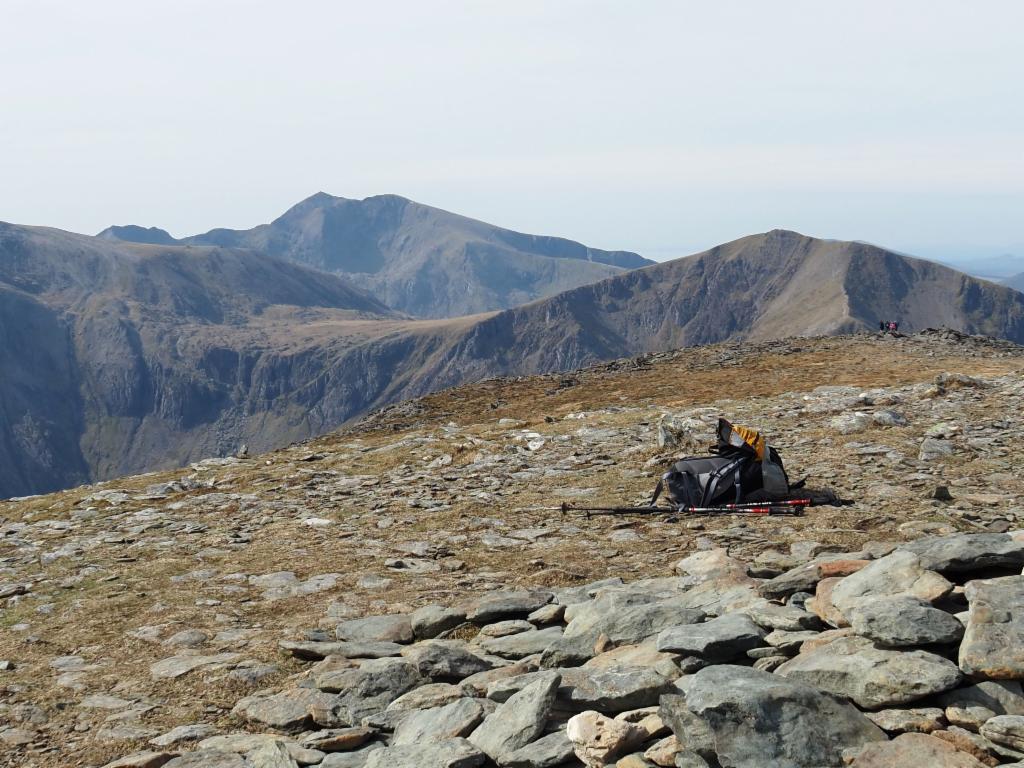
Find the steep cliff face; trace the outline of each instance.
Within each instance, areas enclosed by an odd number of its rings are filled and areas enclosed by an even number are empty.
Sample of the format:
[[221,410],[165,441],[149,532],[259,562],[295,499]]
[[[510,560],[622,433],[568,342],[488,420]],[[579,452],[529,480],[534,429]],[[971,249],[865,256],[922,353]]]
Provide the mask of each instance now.
[[[389,194],[355,200],[319,193],[299,203],[271,223],[248,230],[218,229],[171,243],[243,247],[344,276],[399,311],[426,318],[452,317],[512,307],[652,263],[632,252],[598,250],[567,239],[518,233]],[[164,230],[128,226],[107,228],[99,236],[130,241],[167,243]]]
[[748,237],[691,257],[630,272],[504,312],[440,320],[409,320],[340,278],[234,247],[136,245],[44,229],[0,225],[0,488],[0,496],[19,495],[160,468],[236,451],[243,442],[258,451],[323,433],[384,404],[485,377],[570,370],[592,362],[719,341],[839,333],[876,327],[878,318],[897,319],[907,331],[940,324],[1024,342],[1024,294],[870,246],[812,239],[786,231]]
[[[346,327],[402,321],[378,301],[341,280],[261,255],[238,250],[127,245],[53,230],[0,225],[0,447],[0,496],[28,494],[221,453],[249,439],[263,446],[312,434],[353,415],[330,410],[322,417],[305,412],[323,400],[311,385],[322,377],[327,364],[316,356],[332,350],[331,328],[352,341]],[[364,402],[353,396],[353,409]]]

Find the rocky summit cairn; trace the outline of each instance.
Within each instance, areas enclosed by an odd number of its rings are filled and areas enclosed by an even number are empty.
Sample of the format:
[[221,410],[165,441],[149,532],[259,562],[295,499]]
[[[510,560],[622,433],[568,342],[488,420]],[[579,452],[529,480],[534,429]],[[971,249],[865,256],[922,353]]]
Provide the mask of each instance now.
[[[906,543],[873,542],[854,552],[821,552],[769,580],[722,548],[701,550],[679,561],[664,577],[629,581],[614,579],[565,589],[499,589],[479,594],[462,604],[343,619],[330,639],[311,629],[305,641],[281,640],[279,649],[302,666],[283,684],[242,697],[234,708],[235,732],[214,734],[202,725],[182,726],[149,742],[152,748],[109,763],[105,768],[291,768],[313,765],[329,768],[552,768],[556,766],[728,768],[905,768],[962,768],[1024,764],[1024,531],[927,537]],[[182,668],[231,663],[231,659],[185,654],[153,671],[164,678],[186,673]]]

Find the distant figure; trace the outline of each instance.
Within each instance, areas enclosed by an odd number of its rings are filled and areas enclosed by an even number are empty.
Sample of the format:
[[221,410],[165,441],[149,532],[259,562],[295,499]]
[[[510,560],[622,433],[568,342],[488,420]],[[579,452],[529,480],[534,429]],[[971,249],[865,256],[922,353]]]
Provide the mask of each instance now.
[[898,322],[893,322],[892,325],[892,332],[894,333],[898,333]]
[[897,333],[898,324],[894,321],[890,321],[888,324],[888,331],[891,333]]
[[886,321],[880,319],[879,324],[879,329],[882,333],[886,330],[887,325]]

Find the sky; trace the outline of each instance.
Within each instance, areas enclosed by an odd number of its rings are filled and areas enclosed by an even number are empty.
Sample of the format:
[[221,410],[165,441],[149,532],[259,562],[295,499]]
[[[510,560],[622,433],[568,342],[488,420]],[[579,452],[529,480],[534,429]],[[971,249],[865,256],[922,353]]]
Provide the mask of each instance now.
[[1024,251],[1024,4],[1018,0],[787,1],[726,0],[722,2],[565,0],[369,2],[190,0],[0,0],[0,220],[94,233],[110,224],[159,225],[178,237],[220,227],[246,228],[269,221],[316,190],[354,199],[389,192],[524,232],[567,236],[597,247],[633,250],[661,261],[742,236],[779,227],[822,237],[864,240],[935,259]]

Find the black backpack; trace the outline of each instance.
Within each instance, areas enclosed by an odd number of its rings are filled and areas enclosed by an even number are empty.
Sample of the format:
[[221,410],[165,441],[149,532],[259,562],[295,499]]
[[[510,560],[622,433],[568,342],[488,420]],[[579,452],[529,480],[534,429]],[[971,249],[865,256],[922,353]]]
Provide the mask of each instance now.
[[708,507],[753,501],[775,501],[787,499],[795,486],[791,488],[781,457],[756,430],[735,426],[725,419],[719,418],[715,455],[700,457],[688,457],[676,462],[658,483],[651,501],[652,507],[663,491],[677,507]]

